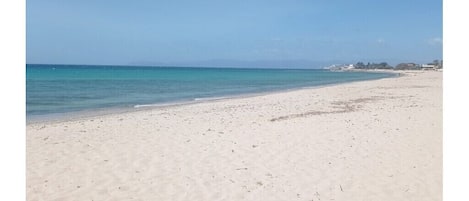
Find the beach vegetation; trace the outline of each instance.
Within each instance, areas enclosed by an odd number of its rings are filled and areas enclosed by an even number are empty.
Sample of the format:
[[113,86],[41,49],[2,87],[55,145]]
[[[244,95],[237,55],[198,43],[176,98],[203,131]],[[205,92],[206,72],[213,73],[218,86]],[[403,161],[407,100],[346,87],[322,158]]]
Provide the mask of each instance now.
[[357,62],[357,64],[355,64],[355,68],[358,69],[393,69],[393,66],[389,65],[387,62],[373,63],[368,62],[366,65],[362,62]]

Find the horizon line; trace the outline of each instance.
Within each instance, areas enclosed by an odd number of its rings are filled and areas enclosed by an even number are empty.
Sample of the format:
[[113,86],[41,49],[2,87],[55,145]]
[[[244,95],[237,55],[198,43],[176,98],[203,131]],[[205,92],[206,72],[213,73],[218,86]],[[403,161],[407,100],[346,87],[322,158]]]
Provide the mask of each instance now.
[[27,65],[41,65],[72,66],[101,66],[106,67],[104,66],[123,67],[132,67],[163,68],[216,68],[237,69],[274,69],[295,70],[320,70],[324,68],[325,67],[308,67],[310,68],[304,67],[247,67],[225,66],[216,66],[210,65],[204,66],[200,66],[174,65],[148,65],[142,64],[138,65],[126,64],[128,65],[122,64],[64,64],[56,63],[52,64],[46,63],[24,63]]

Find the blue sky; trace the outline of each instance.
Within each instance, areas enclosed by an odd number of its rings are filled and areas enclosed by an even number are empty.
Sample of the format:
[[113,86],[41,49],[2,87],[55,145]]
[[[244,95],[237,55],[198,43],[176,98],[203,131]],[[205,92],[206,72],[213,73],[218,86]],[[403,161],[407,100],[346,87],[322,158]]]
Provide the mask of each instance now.
[[442,0],[359,0],[259,1],[216,1],[212,0],[188,1],[173,0],[167,1],[82,0],[78,1],[56,0],[27,0],[26,63],[77,64],[154,65],[215,66],[266,67],[272,66],[311,67],[335,63],[377,62],[384,61],[394,64],[401,62],[429,62],[435,59],[442,59]]

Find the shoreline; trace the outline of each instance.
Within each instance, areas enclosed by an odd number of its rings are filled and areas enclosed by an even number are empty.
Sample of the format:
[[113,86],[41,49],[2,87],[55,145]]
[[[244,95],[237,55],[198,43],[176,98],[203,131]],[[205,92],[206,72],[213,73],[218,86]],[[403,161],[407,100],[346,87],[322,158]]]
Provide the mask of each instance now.
[[402,200],[442,200],[442,72],[406,72],[398,77],[350,83],[311,89],[304,89],[245,98],[232,99],[100,116],[72,121],[26,125],[26,194],[28,200],[263,200],[381,200],[385,201]]
[[39,115],[35,115],[31,117],[26,117],[26,125],[43,124],[50,124],[70,121],[85,120],[102,116],[114,115],[144,111],[149,110],[162,109],[187,105],[215,102],[228,100],[249,98],[277,94],[285,93],[304,90],[308,90],[347,84],[372,81],[384,79],[391,79],[401,77],[405,73],[393,71],[370,71],[364,70],[358,72],[381,73],[395,74],[389,77],[365,80],[361,80],[344,82],[312,86],[299,87],[287,89],[281,89],[272,91],[260,92],[246,93],[235,95],[230,95],[219,97],[213,97],[201,98],[202,100],[174,101],[165,103],[141,104],[146,106],[136,107],[137,105],[131,107],[119,107],[99,108],[68,112]]

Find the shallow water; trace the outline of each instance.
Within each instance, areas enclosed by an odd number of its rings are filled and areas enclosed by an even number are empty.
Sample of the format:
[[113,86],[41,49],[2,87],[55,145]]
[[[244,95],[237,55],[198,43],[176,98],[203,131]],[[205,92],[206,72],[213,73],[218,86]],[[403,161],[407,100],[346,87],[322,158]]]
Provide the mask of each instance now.
[[252,69],[218,68],[161,67],[115,66],[65,65],[44,65],[26,64],[26,101],[27,117],[63,114],[82,111],[102,110],[108,108],[138,108],[160,104],[167,104],[184,102],[199,101],[250,94],[324,85],[363,80],[378,79],[393,76],[392,74],[386,73],[350,72],[332,72],[327,70],[295,69]]

